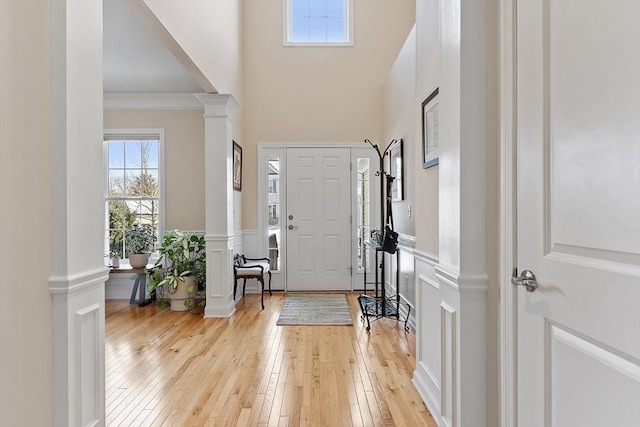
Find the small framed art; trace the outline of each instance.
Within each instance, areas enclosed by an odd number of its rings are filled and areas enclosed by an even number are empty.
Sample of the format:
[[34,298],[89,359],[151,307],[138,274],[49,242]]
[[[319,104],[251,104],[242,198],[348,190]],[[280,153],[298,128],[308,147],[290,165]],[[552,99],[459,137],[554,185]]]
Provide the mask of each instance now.
[[389,148],[390,167],[389,172],[391,176],[395,177],[392,183],[391,190],[391,197],[393,201],[400,201],[404,199],[403,188],[403,176],[404,172],[403,161],[403,140],[401,139],[394,143]]
[[242,147],[237,143],[233,140],[233,189],[237,191],[242,191]]
[[439,161],[439,88],[436,88],[425,100],[422,104],[422,168],[425,169],[437,165]]

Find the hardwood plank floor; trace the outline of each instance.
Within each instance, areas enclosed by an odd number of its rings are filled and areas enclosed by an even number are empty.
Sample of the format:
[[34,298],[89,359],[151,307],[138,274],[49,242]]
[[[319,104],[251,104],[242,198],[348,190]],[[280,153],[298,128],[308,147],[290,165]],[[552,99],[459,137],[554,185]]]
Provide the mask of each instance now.
[[403,331],[403,324],[389,319],[376,320],[368,334],[361,322],[356,294],[347,294],[354,326],[275,326],[276,321],[284,301],[285,294],[265,295],[265,310],[260,310],[260,296],[253,294],[245,297],[237,306],[237,313],[231,319],[205,319],[200,315],[159,310],[155,306],[138,307],[125,300],[106,300],[106,422],[111,426],[437,426],[411,383],[415,360],[415,334]]

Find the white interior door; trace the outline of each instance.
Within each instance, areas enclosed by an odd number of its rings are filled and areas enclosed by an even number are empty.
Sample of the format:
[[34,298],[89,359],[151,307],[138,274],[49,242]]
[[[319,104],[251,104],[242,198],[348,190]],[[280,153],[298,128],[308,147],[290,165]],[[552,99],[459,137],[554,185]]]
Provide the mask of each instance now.
[[525,269],[535,273],[539,287],[533,293],[518,285],[518,341],[517,346],[518,426],[640,426],[640,1],[517,1],[517,111],[518,273]]
[[351,230],[350,223],[351,205],[350,148],[288,148],[286,153],[287,163],[287,211],[284,216],[284,224],[287,242],[287,289],[291,291],[328,291],[338,290],[347,291],[351,289]]

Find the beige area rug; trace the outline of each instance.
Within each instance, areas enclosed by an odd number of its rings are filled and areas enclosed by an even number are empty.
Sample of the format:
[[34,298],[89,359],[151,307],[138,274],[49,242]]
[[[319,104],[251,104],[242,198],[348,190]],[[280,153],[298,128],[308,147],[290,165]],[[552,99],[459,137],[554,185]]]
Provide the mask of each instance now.
[[293,326],[308,325],[351,325],[353,324],[347,300],[345,295],[287,295],[282,310],[276,324],[283,326],[289,325]]

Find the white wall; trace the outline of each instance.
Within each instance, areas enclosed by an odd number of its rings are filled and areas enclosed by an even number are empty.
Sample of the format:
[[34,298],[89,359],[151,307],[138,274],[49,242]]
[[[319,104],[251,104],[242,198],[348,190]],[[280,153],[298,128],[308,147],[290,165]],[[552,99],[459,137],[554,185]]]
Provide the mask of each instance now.
[[204,185],[204,124],[203,111],[195,109],[154,109],[110,109],[104,111],[104,128],[163,128],[165,132],[165,228],[168,230],[176,228],[186,230],[205,230]]
[[[242,104],[242,10],[243,2],[239,0],[196,1],[178,2],[171,0],[128,0],[129,3],[139,15],[151,12],[164,29],[152,28],[156,33],[172,39],[213,87],[214,92],[227,94],[233,94]],[[149,26],[149,21],[143,17],[143,21]],[[176,51],[179,60],[183,59]],[[166,39],[164,43],[171,47]]]
[[257,142],[361,142],[366,138],[382,143],[382,86],[394,61],[414,23],[416,3],[412,0],[354,0],[354,47],[283,47],[283,1],[256,1],[244,2],[244,79],[243,116],[248,119],[244,124],[245,176],[246,190],[243,190],[243,229],[257,229],[257,167],[256,163]]
[[[415,117],[416,103],[416,30],[414,26],[397,56],[383,87],[383,137],[384,145],[393,139],[403,139],[404,197],[403,201],[392,201],[394,220],[394,227],[401,235],[399,247],[399,264],[397,256],[387,256],[387,288],[393,295],[397,287],[401,296],[411,306],[410,321],[415,327],[415,281],[413,252],[415,248],[415,222],[416,214],[422,214],[415,210],[415,170],[422,167],[415,155],[416,135]],[[407,213],[410,207],[412,216]]]
[[[416,159],[422,159],[422,122],[421,103],[440,85],[440,1],[416,1],[416,91],[415,108],[413,113],[415,120],[415,137],[417,142],[414,146],[414,154]],[[422,165],[417,161],[414,174],[415,180],[415,187],[420,196],[415,198],[415,211],[421,220],[415,222],[416,249],[431,257],[437,258],[439,253],[439,165],[426,169],[422,169]]]
[[0,337],[0,426],[51,426],[53,417],[53,332],[51,326],[52,310],[48,284],[52,264],[51,193],[50,179],[51,175],[51,90],[49,1],[35,1],[9,0],[0,2],[0,264],[0,269],[5,273],[0,276]]
[[[415,122],[416,98],[416,32],[415,25],[409,34],[392,67],[384,86],[383,99],[383,140],[385,144],[394,139],[403,139],[403,173],[404,199],[400,201],[392,201],[395,231],[415,237],[415,171],[421,167],[415,154],[415,147],[418,141]],[[408,215],[411,208],[411,216]],[[389,163],[387,158],[387,169]]]
[[102,8],[100,2],[2,1],[0,5],[0,133],[0,268],[16,273],[0,277],[0,391],[0,424],[11,426],[72,426],[104,419],[104,283],[106,272],[102,265],[103,203],[100,190],[101,182],[102,135]]

